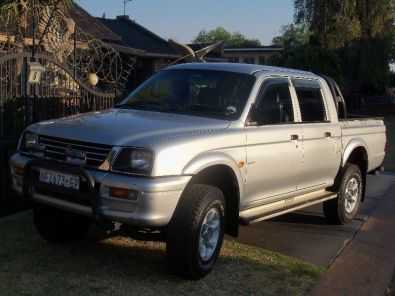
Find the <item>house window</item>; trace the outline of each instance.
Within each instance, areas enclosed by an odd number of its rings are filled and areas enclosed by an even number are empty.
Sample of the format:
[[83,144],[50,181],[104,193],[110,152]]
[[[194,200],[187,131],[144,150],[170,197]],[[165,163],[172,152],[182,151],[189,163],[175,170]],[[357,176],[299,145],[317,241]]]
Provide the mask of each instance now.
[[230,57],[229,60],[230,63],[239,63],[239,57]]
[[265,65],[266,64],[266,60],[265,56],[260,56],[259,59],[259,64],[261,65]]
[[248,57],[250,58],[244,58],[244,63],[249,64],[255,64],[255,60],[252,56],[252,58]]

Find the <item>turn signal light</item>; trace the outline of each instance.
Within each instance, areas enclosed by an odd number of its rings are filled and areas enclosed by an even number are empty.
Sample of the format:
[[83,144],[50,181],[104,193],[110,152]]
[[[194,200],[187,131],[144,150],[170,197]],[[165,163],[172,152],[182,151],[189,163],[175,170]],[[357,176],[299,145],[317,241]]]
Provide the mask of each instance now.
[[137,191],[121,188],[110,188],[109,193],[110,197],[114,197],[115,198],[133,200],[133,201],[137,200],[138,194],[138,192]]
[[24,169],[23,167],[15,166],[14,165],[13,170],[14,174],[19,176],[23,176],[24,174]]

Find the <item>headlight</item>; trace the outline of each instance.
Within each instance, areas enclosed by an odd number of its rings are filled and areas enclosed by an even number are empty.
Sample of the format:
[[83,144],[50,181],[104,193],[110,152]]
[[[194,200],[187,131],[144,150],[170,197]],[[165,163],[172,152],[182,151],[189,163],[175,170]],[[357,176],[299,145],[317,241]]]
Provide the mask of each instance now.
[[38,135],[30,132],[26,132],[23,136],[21,147],[22,150],[34,150],[38,149],[39,145],[39,139]]
[[153,152],[143,149],[127,148],[123,148],[120,152],[116,158],[112,168],[114,171],[118,171],[123,172],[140,175],[150,175],[152,170],[153,164]]

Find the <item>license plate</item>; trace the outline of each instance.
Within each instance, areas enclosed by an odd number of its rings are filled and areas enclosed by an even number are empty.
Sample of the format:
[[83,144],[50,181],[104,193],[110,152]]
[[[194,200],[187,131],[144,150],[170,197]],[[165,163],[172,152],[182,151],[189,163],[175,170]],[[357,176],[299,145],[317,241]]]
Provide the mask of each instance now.
[[40,173],[39,178],[40,182],[47,184],[54,185],[62,187],[69,189],[79,190],[80,186],[80,178],[77,176],[66,174],[61,173],[49,170],[41,169],[40,168]]

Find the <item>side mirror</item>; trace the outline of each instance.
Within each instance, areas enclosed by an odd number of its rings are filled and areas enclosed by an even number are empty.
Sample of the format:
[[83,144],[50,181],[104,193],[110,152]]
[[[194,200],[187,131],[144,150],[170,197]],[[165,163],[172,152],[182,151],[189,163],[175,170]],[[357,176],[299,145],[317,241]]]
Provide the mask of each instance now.
[[250,108],[249,114],[246,122],[246,126],[257,126],[259,125],[258,110],[256,106],[256,104],[252,104]]

